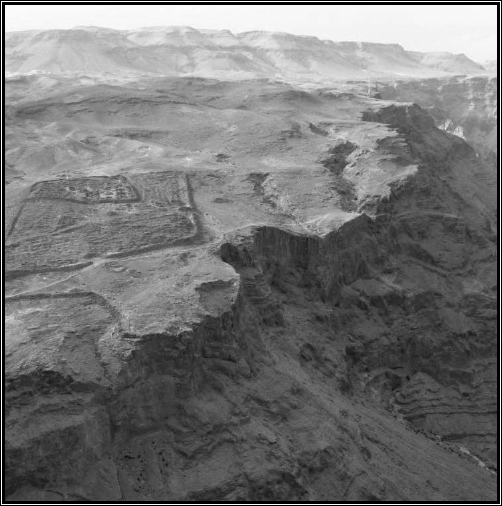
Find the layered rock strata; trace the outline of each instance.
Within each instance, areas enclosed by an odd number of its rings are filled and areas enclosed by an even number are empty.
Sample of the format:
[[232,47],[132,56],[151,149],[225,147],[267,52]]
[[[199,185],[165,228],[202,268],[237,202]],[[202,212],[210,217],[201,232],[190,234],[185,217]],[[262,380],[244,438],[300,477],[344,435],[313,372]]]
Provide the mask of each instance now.
[[[417,106],[374,102],[362,112],[357,132],[349,121],[343,132],[356,132],[351,141],[334,144],[328,135],[312,134],[332,144],[319,159],[320,182],[336,177],[353,190],[344,223],[325,231],[323,221],[305,221],[309,204],[314,210],[315,197],[298,204],[294,198],[296,181],[261,175],[251,180],[249,193],[276,212],[275,223],[239,226],[216,237],[216,219],[204,212],[207,200],[195,190],[193,209],[206,242],[129,258],[105,259],[88,269],[26,293],[19,290],[6,299],[6,493],[11,500],[242,500],[471,501],[496,499],[496,433],[496,197],[489,192],[492,174],[464,140],[435,128],[433,119]],[[193,180],[209,188],[218,172],[205,179],[194,173]],[[340,124],[315,127],[340,130]],[[281,185],[290,192],[281,200]]]
[[378,92],[380,97],[386,100],[409,101],[415,102],[425,109],[434,119],[437,127],[465,139],[476,151],[482,159],[496,169],[497,159],[497,144],[498,132],[497,125],[498,105],[497,98],[498,78],[494,76],[459,76],[450,78],[403,81],[399,81],[393,84],[385,83],[378,84]]

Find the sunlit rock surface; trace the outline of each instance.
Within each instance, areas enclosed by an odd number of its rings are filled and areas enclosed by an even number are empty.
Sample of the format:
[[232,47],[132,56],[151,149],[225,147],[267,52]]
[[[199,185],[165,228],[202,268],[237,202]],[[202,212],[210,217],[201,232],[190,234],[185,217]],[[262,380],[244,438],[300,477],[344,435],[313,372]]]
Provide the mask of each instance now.
[[[18,75],[7,80],[5,230],[6,493],[11,500],[145,501],[150,500],[485,501],[496,499],[497,381],[497,206],[494,144],[479,132],[495,128],[496,107],[493,78],[451,78],[381,84],[368,93],[364,81],[312,87],[262,80],[230,81],[189,77],[145,77],[106,83],[89,77],[64,74]],[[128,33],[88,29],[58,35],[60,44],[82,37],[83,54],[99,54],[93,45],[128,40],[131,49],[179,45],[199,51],[211,44],[283,50],[292,44],[317,42],[285,35],[167,30]],[[10,34],[32,56],[50,46],[54,33],[41,32],[30,39]],[[453,87],[471,101],[453,100]],[[20,54],[8,64],[28,65]],[[400,54],[399,46],[384,49]]]

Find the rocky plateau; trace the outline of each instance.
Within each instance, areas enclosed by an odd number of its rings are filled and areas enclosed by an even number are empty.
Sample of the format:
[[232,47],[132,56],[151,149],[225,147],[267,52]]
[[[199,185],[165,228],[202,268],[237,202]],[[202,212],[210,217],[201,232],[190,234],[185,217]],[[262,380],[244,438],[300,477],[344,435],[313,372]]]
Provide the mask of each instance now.
[[497,75],[462,55],[413,53],[395,45],[335,42],[266,32],[233,33],[162,27],[127,32],[84,26],[75,30],[8,33],[6,38],[4,210],[5,289],[5,495],[9,501],[495,501],[497,497],[498,318]]

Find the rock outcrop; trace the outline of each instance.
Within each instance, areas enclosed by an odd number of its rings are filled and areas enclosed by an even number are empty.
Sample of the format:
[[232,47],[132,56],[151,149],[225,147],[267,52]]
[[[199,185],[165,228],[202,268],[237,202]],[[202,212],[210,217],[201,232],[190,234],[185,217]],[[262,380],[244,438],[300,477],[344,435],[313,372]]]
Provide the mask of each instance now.
[[[305,91],[283,84],[172,79],[142,83],[138,88],[80,87],[59,90],[45,100],[14,101],[9,108],[9,156],[24,178],[8,185],[9,247],[18,249],[37,267],[10,278],[6,284],[6,492],[9,500],[180,501],[490,501],[496,499],[497,362],[496,194],[494,172],[464,139],[435,127],[434,119],[417,105],[377,100],[345,92]],[[103,243],[113,222],[121,226],[114,233],[129,250],[101,249],[76,270],[54,271],[49,261],[61,235]],[[81,184],[101,195],[96,175],[117,175],[134,184],[141,202],[66,202],[66,186]],[[41,231],[19,228],[32,187],[44,178],[56,194],[44,209],[44,243],[30,250]],[[70,145],[87,157],[58,158],[38,172],[31,168],[43,132],[44,153]],[[191,218],[193,234],[179,238],[174,212]],[[71,226],[59,228],[62,206],[80,206]],[[131,241],[152,243],[148,251],[130,246]],[[6,273],[16,270],[17,258],[10,258]],[[21,132],[29,140],[16,152]],[[133,137],[116,137],[127,126]]]
[[379,92],[382,99],[419,103],[434,119],[437,127],[463,138],[474,148],[481,158],[491,165],[496,171],[497,157],[497,141],[498,137],[497,120],[498,105],[497,100],[497,76],[478,76],[474,77],[456,77],[445,79],[431,79],[418,81],[398,82],[391,86],[383,83],[379,86]]

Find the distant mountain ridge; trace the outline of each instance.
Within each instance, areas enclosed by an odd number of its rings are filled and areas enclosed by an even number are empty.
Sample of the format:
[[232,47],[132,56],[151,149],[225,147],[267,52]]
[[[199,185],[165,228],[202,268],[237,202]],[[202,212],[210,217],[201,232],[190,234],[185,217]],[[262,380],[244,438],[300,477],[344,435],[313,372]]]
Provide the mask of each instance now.
[[487,60],[483,62],[483,66],[486,70],[490,72],[497,73],[498,61],[496,60]]
[[142,28],[124,31],[98,27],[79,27],[67,30],[9,32],[5,34],[5,71],[16,73],[42,72],[59,73],[71,72],[120,76],[155,75],[189,75],[222,78],[274,78],[308,80],[334,80],[350,78],[393,76],[425,77],[452,74],[482,74],[488,72],[485,68],[462,54],[453,54],[444,52],[426,53],[407,51],[400,45],[363,42],[337,42],[279,32],[254,31],[235,34],[227,30],[198,30],[188,27],[167,27]]

